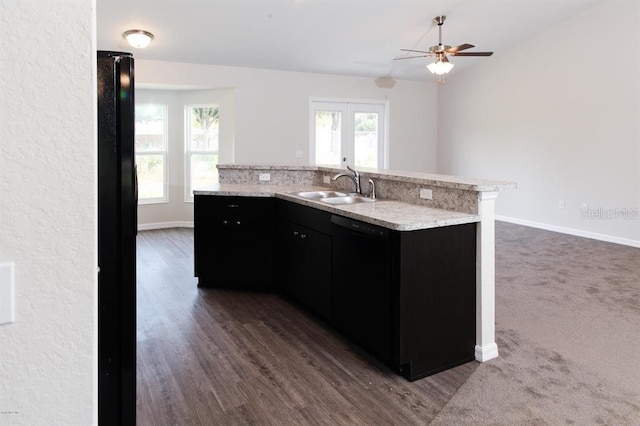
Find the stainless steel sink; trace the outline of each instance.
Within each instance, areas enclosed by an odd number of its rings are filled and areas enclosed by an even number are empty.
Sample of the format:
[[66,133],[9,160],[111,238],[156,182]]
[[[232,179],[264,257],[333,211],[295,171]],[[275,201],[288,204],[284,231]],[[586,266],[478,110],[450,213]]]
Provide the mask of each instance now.
[[333,191],[307,191],[303,192],[298,192],[293,194],[304,198],[315,199],[321,199],[329,197],[345,197],[349,195],[349,194],[341,192]]
[[373,199],[357,195],[351,196],[353,195],[345,195],[347,196],[328,197],[320,199],[319,201],[329,204],[334,205],[350,204],[359,203],[366,203],[375,202],[375,200]]
[[293,195],[322,202],[333,205],[351,204],[358,203],[374,202],[375,200],[358,194],[333,191],[305,191],[303,192],[295,192]]

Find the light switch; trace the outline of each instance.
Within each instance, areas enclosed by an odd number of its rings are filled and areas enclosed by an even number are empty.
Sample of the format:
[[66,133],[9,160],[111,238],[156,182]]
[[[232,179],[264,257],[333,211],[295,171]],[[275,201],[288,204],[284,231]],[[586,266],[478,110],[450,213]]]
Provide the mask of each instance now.
[[0,263],[0,324],[11,323],[15,321],[14,284],[14,263]]

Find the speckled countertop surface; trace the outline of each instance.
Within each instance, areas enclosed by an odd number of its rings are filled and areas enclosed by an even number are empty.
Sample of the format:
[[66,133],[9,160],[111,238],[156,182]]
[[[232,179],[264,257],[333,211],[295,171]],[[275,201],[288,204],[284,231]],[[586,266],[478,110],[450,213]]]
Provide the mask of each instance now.
[[294,195],[293,192],[320,190],[330,190],[332,188],[305,186],[268,185],[246,184],[221,184],[199,189],[193,192],[197,195],[266,197],[276,197],[347,217],[398,231],[407,231],[478,222],[479,216],[470,214],[432,208],[396,201],[380,199],[373,203],[366,203],[348,204],[336,206]]
[[[499,191],[515,189],[517,186],[515,182],[499,180],[473,178],[469,177],[445,175],[420,172],[416,172],[392,170],[386,170],[359,168],[367,177],[378,178],[428,185],[479,192],[492,191]],[[240,170],[277,170],[300,171],[319,171],[333,173],[344,172],[344,169],[332,166],[322,166],[300,165],[295,166],[271,165],[253,165],[219,164],[217,169]]]

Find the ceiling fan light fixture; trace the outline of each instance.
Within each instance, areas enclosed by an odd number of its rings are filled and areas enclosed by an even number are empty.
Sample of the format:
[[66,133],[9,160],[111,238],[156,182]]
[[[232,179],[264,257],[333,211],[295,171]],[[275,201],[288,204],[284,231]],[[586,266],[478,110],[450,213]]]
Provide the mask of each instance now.
[[141,30],[128,30],[123,33],[123,36],[130,45],[135,48],[146,48],[154,38],[153,34],[147,31]]
[[446,74],[452,70],[455,64],[450,63],[446,58],[443,60],[439,59],[432,63],[427,65],[427,69],[433,74],[440,75]]
[[428,50],[404,49],[399,50],[406,52],[412,52],[412,56],[406,55],[393,60],[410,59],[424,57],[435,57],[435,62],[429,64],[425,67],[432,73],[438,76],[438,82],[442,84],[445,82],[445,76],[453,69],[454,65],[448,61],[447,54],[463,56],[491,56],[494,52],[461,52],[476,46],[468,43],[452,46],[444,44],[442,40],[442,28],[447,16],[441,15],[436,17],[432,20],[438,27],[438,44],[429,48]]

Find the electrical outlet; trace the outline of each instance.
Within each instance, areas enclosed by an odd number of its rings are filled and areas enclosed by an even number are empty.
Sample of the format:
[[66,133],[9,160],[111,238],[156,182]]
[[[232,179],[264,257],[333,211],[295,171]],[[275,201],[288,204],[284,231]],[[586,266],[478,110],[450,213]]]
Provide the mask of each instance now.
[[326,175],[324,175],[323,178],[323,183],[328,184],[330,184],[330,176]]
[[259,176],[259,181],[270,181],[270,173],[260,173]]
[[300,159],[303,157],[303,151],[301,150],[296,150],[295,153],[295,158]]
[[420,197],[421,199],[425,199],[432,200],[433,197],[432,190],[427,188],[420,188]]
[[559,209],[564,210],[565,208],[565,204],[564,200],[560,200],[558,205]]

